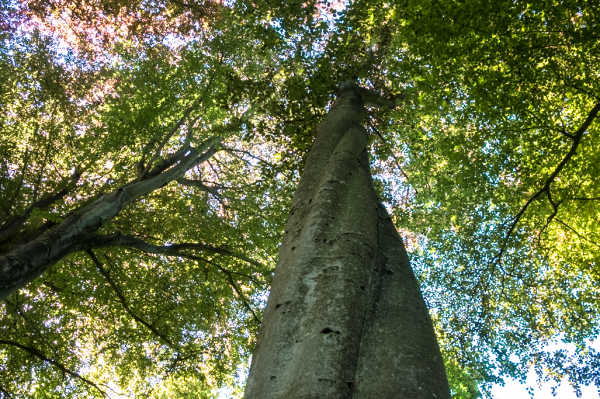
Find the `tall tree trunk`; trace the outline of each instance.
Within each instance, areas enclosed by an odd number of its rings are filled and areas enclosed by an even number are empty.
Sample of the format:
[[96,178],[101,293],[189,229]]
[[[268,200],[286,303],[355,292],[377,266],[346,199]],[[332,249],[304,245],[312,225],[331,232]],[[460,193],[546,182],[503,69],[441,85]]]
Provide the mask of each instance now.
[[325,399],[450,398],[449,386],[433,327],[401,239],[384,207],[380,204],[372,183],[366,146],[368,132],[360,125],[366,113],[362,97],[372,94],[346,82],[339,91],[337,100],[320,128],[293,201],[266,310],[253,357],[245,394],[245,399],[296,399],[321,398]]

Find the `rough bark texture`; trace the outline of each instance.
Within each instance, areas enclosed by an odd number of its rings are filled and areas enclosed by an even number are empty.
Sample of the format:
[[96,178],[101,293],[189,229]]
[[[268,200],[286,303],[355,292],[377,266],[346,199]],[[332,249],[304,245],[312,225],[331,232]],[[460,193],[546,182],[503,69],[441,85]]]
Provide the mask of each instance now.
[[400,237],[374,190],[366,151],[367,133],[361,124],[365,114],[361,89],[351,84],[345,84],[338,94],[338,98],[320,129],[295,196],[287,224],[273,283],[253,359],[245,394],[245,399],[293,399],[324,398],[328,399],[407,398],[450,398],[448,382],[432,324]]

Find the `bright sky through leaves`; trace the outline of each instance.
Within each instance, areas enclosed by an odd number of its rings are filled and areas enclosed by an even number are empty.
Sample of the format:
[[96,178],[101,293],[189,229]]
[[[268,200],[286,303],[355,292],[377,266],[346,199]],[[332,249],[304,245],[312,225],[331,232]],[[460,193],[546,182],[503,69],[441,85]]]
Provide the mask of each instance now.
[[[375,185],[404,237],[434,320],[455,398],[472,398],[504,378],[524,378],[533,364],[545,375],[574,384],[600,384],[599,354],[588,340],[599,336],[600,236],[600,131],[595,113],[599,108],[600,12],[593,1],[426,0],[329,2],[271,1],[199,2],[42,1],[2,2],[0,45],[0,257],[56,229],[76,211],[114,195],[120,187],[155,177],[184,159],[176,152],[186,146],[213,153],[175,179],[140,197],[98,226],[79,250],[69,253],[0,305],[0,397],[39,397],[51,392],[60,397],[101,397],[105,386],[142,397],[167,397],[173,393],[208,392],[235,385],[237,371],[248,359],[269,284],[289,204],[316,130],[341,82],[351,78],[399,102],[395,111],[370,111],[367,120]],[[577,348],[569,354],[545,349],[560,336]]]

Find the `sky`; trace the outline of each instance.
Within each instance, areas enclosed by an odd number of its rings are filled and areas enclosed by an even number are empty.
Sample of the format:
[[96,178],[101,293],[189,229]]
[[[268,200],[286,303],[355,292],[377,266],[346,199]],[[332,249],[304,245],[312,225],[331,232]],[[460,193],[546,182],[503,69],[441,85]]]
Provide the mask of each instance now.
[[[507,379],[504,386],[495,384],[491,392],[495,399],[578,399],[573,389],[568,383],[566,379],[562,381],[560,385],[556,390],[556,396],[553,396],[551,388],[556,386],[556,382],[549,382],[542,384],[538,384],[535,372],[532,368],[527,377],[527,381],[523,384],[516,380],[512,379]],[[562,349],[572,354],[576,350],[574,345],[562,342],[559,338],[545,349],[551,351]],[[593,386],[581,388],[582,395],[580,399],[600,399],[600,395],[597,387]],[[587,345],[597,351],[600,351],[600,336],[593,340],[589,340]],[[529,387],[533,388],[534,396],[530,396],[526,389]]]
[[[551,383],[543,384],[541,387],[537,385],[535,372],[531,371],[528,376],[526,384],[522,384],[515,380],[510,380],[506,382],[505,386],[495,385],[492,391],[494,398],[499,399],[526,399],[530,398],[537,399],[577,399],[577,397],[572,389],[565,380],[556,391],[556,396],[552,395],[551,387],[555,384]],[[582,399],[598,399],[600,396],[596,387],[591,386],[582,388]],[[534,395],[532,398],[525,389],[528,387],[534,387]]]

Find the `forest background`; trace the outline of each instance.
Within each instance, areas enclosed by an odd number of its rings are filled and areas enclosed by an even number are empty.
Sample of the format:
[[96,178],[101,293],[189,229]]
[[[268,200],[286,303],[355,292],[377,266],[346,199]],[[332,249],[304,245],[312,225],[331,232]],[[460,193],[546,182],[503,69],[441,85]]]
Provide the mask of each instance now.
[[[404,238],[435,325],[454,397],[466,399],[486,395],[491,385],[507,377],[523,379],[532,367],[542,379],[567,380],[576,392],[586,384],[600,385],[600,355],[590,346],[598,336],[600,153],[596,115],[600,109],[598,8],[593,1],[423,0],[327,2],[270,0],[211,2],[88,0],[2,1],[0,27],[0,257],[68,224],[75,214],[118,195],[119,187],[165,179],[98,224],[92,235],[81,236],[53,262],[0,304],[0,397],[214,397],[219,388],[229,387],[240,396],[289,205],[318,124],[327,112],[339,83],[351,79],[397,100],[396,110],[371,110],[367,118],[375,186]],[[171,180],[164,176],[187,159],[186,170]],[[576,346],[574,354],[555,347],[560,340]]]

